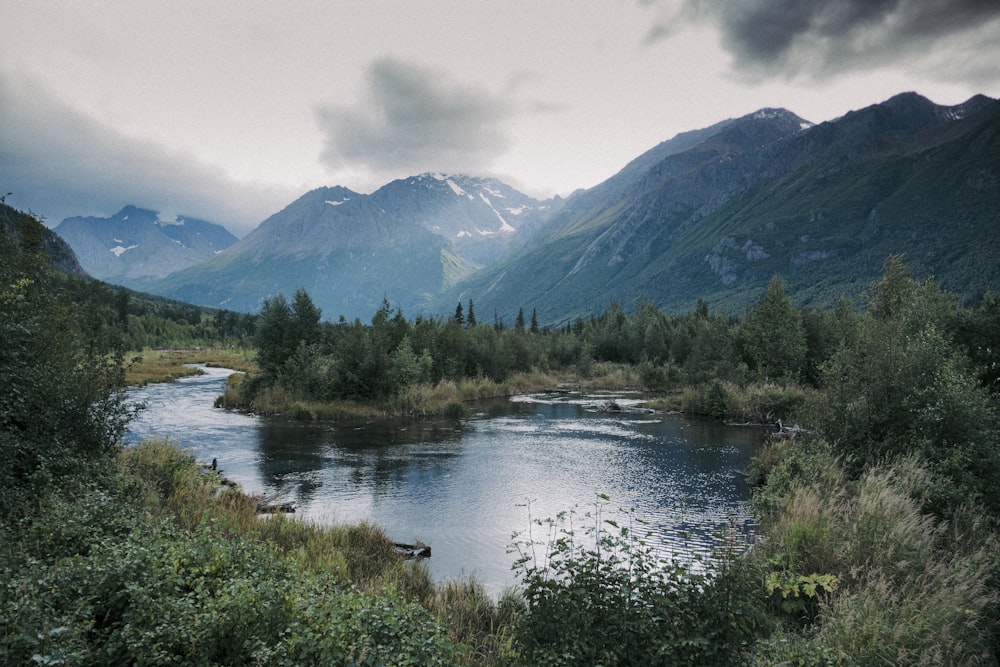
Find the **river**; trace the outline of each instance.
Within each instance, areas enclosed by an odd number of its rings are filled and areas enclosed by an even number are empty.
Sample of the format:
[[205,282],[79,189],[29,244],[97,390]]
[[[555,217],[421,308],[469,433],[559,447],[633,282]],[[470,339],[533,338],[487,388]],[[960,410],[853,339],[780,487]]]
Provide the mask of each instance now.
[[[131,390],[132,399],[146,403],[146,408],[130,427],[127,442],[134,443],[153,437],[168,437],[206,463],[215,458],[226,476],[250,493],[276,495],[295,502],[299,518],[322,523],[349,523],[367,520],[382,526],[393,541],[429,543],[433,556],[425,562],[437,580],[472,574],[494,595],[515,582],[509,548],[514,533],[528,530],[529,518],[544,519],[577,508],[582,513],[593,510],[599,493],[609,497],[604,513],[610,517],[616,508],[635,508],[635,515],[650,523],[658,546],[685,555],[707,552],[713,529],[730,524],[744,531],[749,527],[748,490],[742,476],[762,440],[761,431],[671,415],[601,412],[596,409],[609,395],[539,394],[477,404],[475,415],[465,419],[383,420],[328,423],[300,423],[230,412],[212,407],[215,397],[222,393],[230,370],[204,367],[205,374]],[[630,406],[638,400],[618,394],[617,403]]]

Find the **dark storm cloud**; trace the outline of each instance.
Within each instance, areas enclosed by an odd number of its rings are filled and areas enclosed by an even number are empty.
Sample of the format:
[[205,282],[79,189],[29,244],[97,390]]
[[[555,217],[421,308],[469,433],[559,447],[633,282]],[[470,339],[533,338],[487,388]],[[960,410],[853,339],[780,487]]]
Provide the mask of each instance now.
[[221,223],[240,236],[288,201],[288,194],[264,191],[235,183],[222,172],[206,166],[185,155],[169,151],[156,144],[128,138],[89,117],[60,104],[30,82],[0,74],[0,117],[4,120],[0,135],[0,189],[11,194],[6,203],[43,217],[53,227],[67,217],[82,215],[108,216],[130,203],[166,214],[183,214]]
[[331,168],[360,167],[376,173],[413,173],[426,170],[475,171],[484,167],[507,148],[509,140],[504,123],[512,114],[512,107],[505,99],[480,88],[450,83],[443,74],[384,57],[375,62],[366,73],[367,95],[356,105],[349,107],[324,106],[318,109],[319,124],[327,139],[320,159]]
[[[734,57],[735,67],[764,74],[799,74],[821,75],[880,66],[890,63],[922,69],[934,64],[955,67],[950,76],[982,76],[961,51],[970,47],[995,50],[996,32],[983,29],[989,24],[1000,25],[1000,0],[769,0],[749,0],[738,2],[719,2],[715,0],[684,0],[666,17],[661,16],[648,35],[651,41],[671,34],[672,25],[688,20],[705,21],[718,25],[722,34],[722,44]],[[956,43],[955,38],[961,35],[972,42]]]

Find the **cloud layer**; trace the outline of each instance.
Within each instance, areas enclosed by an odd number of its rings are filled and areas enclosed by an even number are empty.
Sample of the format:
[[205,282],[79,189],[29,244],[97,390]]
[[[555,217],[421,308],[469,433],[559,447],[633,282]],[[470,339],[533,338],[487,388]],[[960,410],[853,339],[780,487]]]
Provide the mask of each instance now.
[[380,58],[369,67],[365,75],[366,93],[353,107],[321,106],[316,113],[326,141],[320,159],[333,170],[358,169],[366,171],[377,181],[432,170],[479,173],[509,146],[510,140],[504,123],[513,115],[514,108],[506,99],[483,88],[451,82],[441,73],[389,58]]
[[290,200],[290,193],[234,182],[221,171],[197,162],[191,157],[150,142],[126,137],[85,115],[60,104],[30,82],[0,73],[0,113],[4,126],[0,136],[0,189],[11,194],[6,203],[41,216],[53,227],[67,217],[82,215],[107,216],[130,204],[161,211],[167,216],[181,214],[221,223],[238,235],[242,235]]
[[[749,0],[738,2],[718,2],[714,0],[682,0],[660,5],[664,11],[650,32],[650,40],[669,36],[678,23],[690,20],[714,24],[719,28],[723,47],[729,51],[738,70],[762,77],[773,75],[821,77],[893,64],[904,69],[930,70],[932,65],[946,76],[973,80],[995,79],[997,75],[971,63],[983,62],[983,52],[996,51],[1000,54],[996,37],[1000,21],[1000,3],[995,0],[826,0],[822,2],[807,0]],[[974,51],[978,58],[966,57]]]

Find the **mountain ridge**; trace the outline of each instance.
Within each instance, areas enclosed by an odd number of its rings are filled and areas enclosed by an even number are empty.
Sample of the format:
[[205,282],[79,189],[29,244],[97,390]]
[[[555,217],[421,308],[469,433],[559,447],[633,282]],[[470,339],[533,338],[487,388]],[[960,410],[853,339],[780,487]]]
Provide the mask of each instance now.
[[144,284],[152,292],[201,304],[238,310],[256,310],[263,298],[305,287],[327,316],[368,317],[385,300],[413,314],[448,314],[467,299],[508,319],[523,307],[536,308],[542,323],[560,323],[604,309],[614,300],[628,307],[643,299],[669,311],[691,309],[699,298],[722,311],[736,315],[753,302],[774,274],[783,275],[789,293],[800,305],[831,306],[839,295],[860,293],[878,273],[887,254],[907,255],[918,275],[933,275],[968,299],[1000,283],[1000,210],[1000,103],[980,94],[958,105],[942,106],[910,91],[817,125],[781,108],[768,108],[677,135],[638,155],[607,181],[562,199],[538,201],[493,178],[429,172],[389,182],[368,195],[340,186],[311,189],[229,248],[201,263]]
[[[936,105],[916,94],[903,94],[827,122],[795,130],[790,124],[744,156],[733,152],[763,128],[753,114],[720,124],[677,153],[637,159],[643,169],[626,169],[568,204],[548,224],[543,245],[478,273],[431,304],[431,309],[444,311],[448,303],[471,298],[510,317],[531,293],[541,321],[562,322],[618,300],[629,307],[642,298],[668,310],[691,309],[699,297],[729,313],[739,313],[757,297],[773,274],[784,275],[792,297],[805,304],[830,307],[840,294],[858,294],[876,277],[887,254],[910,254],[919,272],[941,276],[968,299],[999,281],[998,268],[996,235],[1000,145],[991,129],[1000,117],[1000,104],[982,95],[951,107]],[[907,225],[904,198],[920,211],[930,209],[913,201],[923,195],[943,222],[963,217],[978,234],[951,229],[952,254],[987,266],[980,276],[915,251],[914,242],[898,232],[833,246],[839,228],[855,238],[878,201],[893,204],[892,216],[883,218],[886,230],[908,230],[916,239],[946,237],[945,231],[932,236],[926,216],[918,212],[919,225]],[[931,187],[933,174],[955,172],[952,190]],[[981,192],[968,192],[964,185],[980,169]],[[983,135],[979,149],[966,145],[980,128]],[[849,260],[851,253],[864,260],[855,267]],[[544,267],[528,280],[528,267]],[[581,201],[587,204],[580,219]]]
[[53,230],[73,248],[87,273],[97,278],[131,287],[141,284],[144,279],[163,277],[179,269],[199,263],[237,242],[237,238],[220,225],[189,216],[178,216],[173,220],[162,220],[159,212],[127,204],[118,213],[106,218],[77,216],[65,219]]

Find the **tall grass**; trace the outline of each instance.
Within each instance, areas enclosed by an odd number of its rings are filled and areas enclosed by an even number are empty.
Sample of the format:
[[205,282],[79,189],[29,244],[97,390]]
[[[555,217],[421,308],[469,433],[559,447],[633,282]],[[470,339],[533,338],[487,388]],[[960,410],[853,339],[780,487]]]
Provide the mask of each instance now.
[[199,363],[218,367],[231,368],[238,371],[247,372],[255,369],[253,358],[254,352],[247,349],[198,347],[200,348],[186,348],[138,351],[129,353],[125,358],[138,360],[126,369],[126,383],[135,386],[143,386],[150,383],[169,382],[182,377],[201,373],[201,371],[184,365]]
[[152,440],[125,451],[122,456],[123,466],[146,486],[146,504],[151,512],[165,513],[184,528],[192,529],[209,521],[228,533],[249,536],[271,544],[281,552],[309,568],[335,572],[362,589],[380,589],[391,585],[414,599],[429,599],[433,594],[427,569],[406,565],[395,551],[392,542],[379,527],[369,524],[320,526],[280,515],[258,517],[258,500],[224,483],[219,475],[200,466],[192,456],[168,441]]
[[438,585],[430,605],[440,621],[450,628],[450,636],[457,643],[468,647],[465,658],[472,664],[487,666],[512,664],[518,655],[515,630],[524,613],[524,603],[519,593],[509,589],[495,602],[474,578],[463,580],[446,581]]
[[680,399],[680,409],[687,414],[703,415],[739,423],[772,424],[780,419],[786,421],[804,406],[810,391],[798,385],[783,385],[769,382],[741,385],[726,381],[717,380],[699,386],[685,388]]
[[989,664],[992,616],[999,598],[990,584],[997,566],[995,537],[969,514],[967,524],[960,529],[923,512],[920,497],[933,480],[917,459],[905,458],[870,470],[859,481],[849,483],[836,462],[826,460],[835,469],[791,491],[784,506],[773,516],[755,555],[766,567],[800,575],[834,574],[839,584],[834,595],[821,599],[811,632],[792,641],[762,643],[759,664],[784,664],[812,655],[833,656],[843,664],[941,665],[946,664]]

